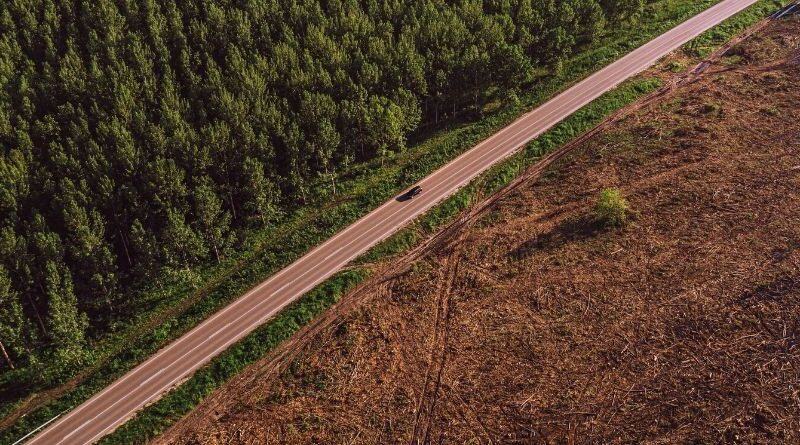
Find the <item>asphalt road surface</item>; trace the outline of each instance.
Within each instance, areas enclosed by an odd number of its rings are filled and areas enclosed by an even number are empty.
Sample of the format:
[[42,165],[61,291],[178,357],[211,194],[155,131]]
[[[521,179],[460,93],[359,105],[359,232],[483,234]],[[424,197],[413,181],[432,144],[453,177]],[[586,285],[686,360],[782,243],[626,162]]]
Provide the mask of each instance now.
[[468,183],[474,178],[580,108],[627,79],[640,72],[696,36],[756,2],[758,0],[724,0],[718,4],[662,35],[572,87],[535,110],[528,113],[433,173],[420,182],[424,192],[412,199],[401,202],[392,199],[303,256],[256,287],[132,370],[84,403],[51,424],[29,440],[29,444],[53,445],[66,444],[73,445],[94,443],[130,418],[145,405],[157,399],[220,353],[357,257]]

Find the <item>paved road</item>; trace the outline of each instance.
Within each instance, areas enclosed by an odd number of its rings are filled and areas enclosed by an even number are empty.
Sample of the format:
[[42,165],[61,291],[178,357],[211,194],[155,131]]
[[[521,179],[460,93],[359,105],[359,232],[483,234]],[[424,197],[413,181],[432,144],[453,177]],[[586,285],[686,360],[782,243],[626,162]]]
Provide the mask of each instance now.
[[356,222],[262,283],[208,319],[32,438],[28,443],[47,445],[67,444],[72,445],[93,443],[126,421],[145,405],[158,398],[218,354],[273,316],[286,306],[339,270],[349,262],[454,192],[494,164],[512,154],[531,140],[594,99],[646,68],[694,37],[757,1],[753,0],[724,0],[715,6],[671,30],[574,86],[540,107],[530,112],[422,180],[423,194],[404,202],[391,200]]

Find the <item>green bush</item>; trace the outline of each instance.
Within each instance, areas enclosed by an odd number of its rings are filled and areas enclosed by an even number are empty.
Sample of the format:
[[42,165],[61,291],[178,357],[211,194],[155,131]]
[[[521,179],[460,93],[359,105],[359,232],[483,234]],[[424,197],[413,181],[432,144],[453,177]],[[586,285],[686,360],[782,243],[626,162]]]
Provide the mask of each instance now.
[[671,62],[667,67],[668,70],[674,73],[676,73],[684,71],[687,67],[683,64],[678,62]]
[[607,188],[602,191],[595,208],[595,214],[598,220],[604,225],[618,227],[625,225],[628,219],[630,208],[628,203],[618,188]]
[[704,103],[701,107],[701,113],[705,115],[716,116],[722,116],[722,106],[716,103]]

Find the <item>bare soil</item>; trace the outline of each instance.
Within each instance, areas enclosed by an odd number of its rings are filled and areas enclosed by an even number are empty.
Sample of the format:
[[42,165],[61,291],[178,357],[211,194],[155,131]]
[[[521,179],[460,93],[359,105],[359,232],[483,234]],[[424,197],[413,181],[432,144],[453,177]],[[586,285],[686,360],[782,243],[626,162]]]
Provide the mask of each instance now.
[[[418,258],[399,276],[370,282],[334,310],[327,322],[305,330],[301,338],[244,373],[155,442],[176,444],[337,443],[371,444],[554,443],[800,443],[800,91],[800,21],[775,22],[738,45],[696,79],[648,103],[584,142],[533,180],[523,183],[498,199],[492,208],[460,226],[456,234]],[[633,208],[632,221],[622,228],[603,228],[592,211],[601,189],[619,187]]]

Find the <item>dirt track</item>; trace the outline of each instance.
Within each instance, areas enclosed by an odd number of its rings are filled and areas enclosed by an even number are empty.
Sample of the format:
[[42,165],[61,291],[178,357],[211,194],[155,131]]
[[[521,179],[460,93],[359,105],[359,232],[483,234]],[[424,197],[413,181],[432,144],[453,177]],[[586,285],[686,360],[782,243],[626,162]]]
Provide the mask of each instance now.
[[[731,51],[730,56],[672,94],[664,94],[594,137],[573,146],[580,154],[530,170],[529,179],[542,176],[534,183],[521,181],[487,206],[480,205],[460,221],[477,224],[471,231],[455,226],[425,248],[401,262],[412,270],[398,277],[369,283],[279,353],[253,368],[162,439],[185,443],[292,443],[353,441],[357,443],[618,442],[755,441],[800,442],[800,358],[798,354],[800,322],[800,136],[797,56],[800,27],[796,21],[773,26]],[[591,207],[600,187],[620,186],[639,214],[632,226],[620,231],[601,230],[592,220]]]

